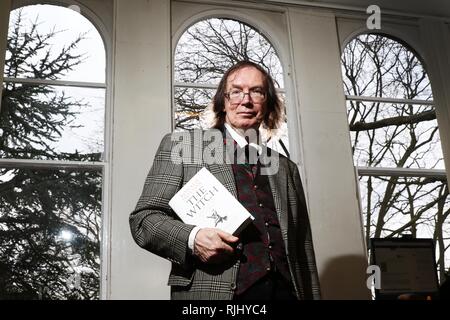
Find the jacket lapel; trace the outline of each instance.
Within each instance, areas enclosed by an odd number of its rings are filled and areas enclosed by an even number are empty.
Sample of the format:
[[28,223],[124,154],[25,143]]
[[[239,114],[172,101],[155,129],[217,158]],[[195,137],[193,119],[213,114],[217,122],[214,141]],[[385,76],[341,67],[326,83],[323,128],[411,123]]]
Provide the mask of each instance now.
[[[237,189],[235,184],[235,180],[231,163],[230,155],[228,155],[225,143],[219,147],[219,145],[214,145],[214,147],[218,149],[212,150],[211,147],[210,142],[205,141],[203,146],[205,151],[209,153],[207,154],[218,153],[216,160],[216,162],[210,163],[203,163],[210,172],[225,186],[227,190],[231,192],[235,198],[238,198]],[[225,139],[225,136],[222,137]]]
[[239,198],[238,197],[233,171],[231,165],[227,164],[207,164],[206,166],[211,173],[225,186],[227,190],[231,192],[235,198]]

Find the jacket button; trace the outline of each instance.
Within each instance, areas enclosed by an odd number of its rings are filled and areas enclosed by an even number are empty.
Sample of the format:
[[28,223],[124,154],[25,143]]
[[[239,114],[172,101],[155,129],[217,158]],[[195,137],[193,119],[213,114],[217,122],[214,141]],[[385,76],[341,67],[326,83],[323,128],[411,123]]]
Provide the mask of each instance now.
[[231,283],[230,286],[232,290],[235,290],[236,288],[236,283]]

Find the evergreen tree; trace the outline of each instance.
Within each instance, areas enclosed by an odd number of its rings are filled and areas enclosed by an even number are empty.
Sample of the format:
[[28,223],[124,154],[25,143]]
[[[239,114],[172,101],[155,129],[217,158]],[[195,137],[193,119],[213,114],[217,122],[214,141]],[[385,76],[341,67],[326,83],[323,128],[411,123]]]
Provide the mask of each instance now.
[[[0,299],[99,299],[100,275],[101,195],[102,174],[99,170],[69,169],[49,166],[41,169],[36,166],[0,168]],[[0,157],[14,159],[85,161],[100,161],[100,153],[58,152],[55,146],[64,129],[72,124],[80,110],[89,106],[81,101],[58,92],[54,86],[11,82],[3,84],[0,114]],[[83,55],[73,53],[83,39],[83,34],[56,53],[52,49],[49,41],[56,35],[57,31],[40,34],[37,21],[27,29],[20,11],[12,19],[7,41],[7,49],[4,73],[5,77],[58,80],[83,61]]]

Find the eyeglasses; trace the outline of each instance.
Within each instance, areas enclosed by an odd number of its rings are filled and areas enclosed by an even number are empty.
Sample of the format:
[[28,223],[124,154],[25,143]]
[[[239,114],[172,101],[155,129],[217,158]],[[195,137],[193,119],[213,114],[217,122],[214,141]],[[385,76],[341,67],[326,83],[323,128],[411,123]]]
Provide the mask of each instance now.
[[230,103],[236,104],[242,102],[243,98],[244,99],[245,95],[249,95],[249,96],[254,103],[260,103],[264,102],[266,98],[266,94],[263,90],[259,88],[254,88],[256,89],[252,89],[247,93],[246,93],[239,89],[233,89],[231,90],[227,93],[225,93],[225,98],[229,99]]

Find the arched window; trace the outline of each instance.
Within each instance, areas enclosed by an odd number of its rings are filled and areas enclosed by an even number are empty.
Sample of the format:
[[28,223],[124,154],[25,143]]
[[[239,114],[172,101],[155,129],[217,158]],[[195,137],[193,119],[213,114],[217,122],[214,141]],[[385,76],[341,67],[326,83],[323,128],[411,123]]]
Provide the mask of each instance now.
[[417,55],[405,45],[383,35],[365,34],[357,37],[348,43],[342,55],[342,66],[354,160],[359,174],[361,199],[366,239],[384,237],[398,237],[406,235],[419,238],[433,238],[436,244],[438,264],[441,277],[449,266],[450,256],[448,251],[450,231],[449,224],[450,200],[445,171],[438,127],[430,82],[425,69]]
[[[227,69],[240,60],[249,60],[263,66],[272,76],[279,90],[280,96],[284,101],[284,85],[282,67],[275,50],[268,40],[258,30],[240,21],[222,18],[210,18],[196,23],[187,29],[177,43],[174,60],[174,130],[183,130],[209,126],[208,116],[202,112],[210,103],[220,80]],[[267,145],[286,155],[288,146],[287,126],[285,124],[271,140]],[[281,138],[283,144],[278,143]]]
[[105,50],[102,39],[94,26],[79,12],[67,8],[49,5],[31,5],[11,11],[10,17],[0,111],[0,299],[98,299],[100,291],[100,245],[102,225],[102,187],[104,163],[105,74]]

